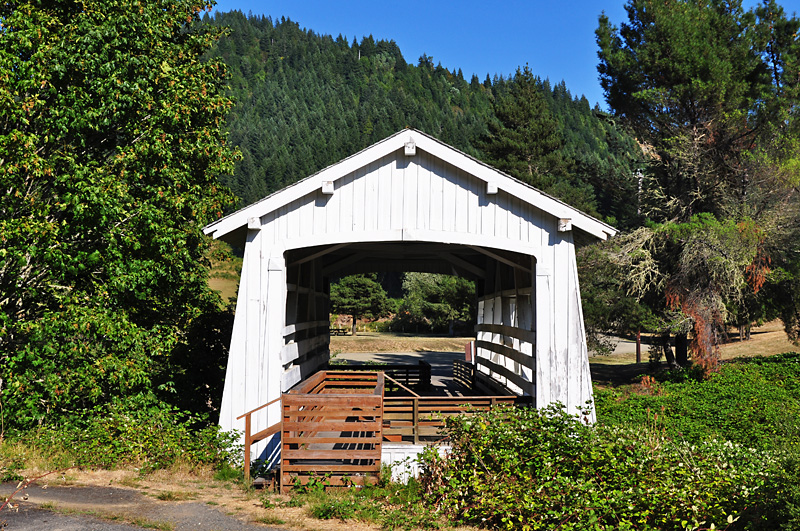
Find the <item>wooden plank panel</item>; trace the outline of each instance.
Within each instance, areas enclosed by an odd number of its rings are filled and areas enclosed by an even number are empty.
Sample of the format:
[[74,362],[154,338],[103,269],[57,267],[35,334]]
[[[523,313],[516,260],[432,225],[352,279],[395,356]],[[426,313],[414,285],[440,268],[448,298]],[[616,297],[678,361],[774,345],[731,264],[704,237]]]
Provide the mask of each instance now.
[[476,345],[481,348],[489,350],[506,358],[514,361],[530,369],[535,368],[535,361],[532,357],[510,347],[484,341],[476,341]]
[[380,214],[378,207],[380,199],[379,188],[379,179],[380,165],[381,161],[377,161],[369,165],[364,178],[365,182],[364,219],[364,231],[375,231],[379,230],[378,221]]
[[326,201],[325,212],[326,210],[326,229],[328,234],[337,233],[340,229],[340,214],[341,196],[340,191],[344,181],[340,179],[340,180],[334,183],[334,194],[329,196]]
[[487,237],[495,237],[495,218],[497,207],[496,203],[498,194],[490,195],[486,195],[484,189],[483,194],[485,200],[480,209],[481,223],[480,234]]
[[366,168],[361,168],[355,172],[352,184],[352,201],[351,205],[352,215],[352,222],[350,228],[353,231],[365,231],[366,183]]
[[306,464],[299,465],[293,464],[283,464],[282,469],[287,472],[305,472],[309,473],[320,472],[339,472],[348,473],[367,472],[367,473],[380,469],[380,462],[376,465],[328,465],[316,464],[311,467]]
[[[376,484],[379,480],[378,474],[368,472],[366,475],[354,477],[343,473],[341,476],[334,475],[326,476],[324,480],[326,485],[333,487],[344,486],[348,487],[354,484],[360,485],[371,484]],[[289,484],[283,487],[284,494],[289,490],[296,480],[304,485],[313,479],[315,481],[319,481],[319,477],[315,475],[294,475],[288,480]]]
[[358,408],[338,407],[334,406],[324,406],[319,408],[301,409],[284,409],[283,415],[285,419],[294,417],[296,418],[307,417],[311,415],[318,416],[327,419],[347,417],[380,417],[382,408],[378,407],[374,408]]
[[476,375],[476,379],[475,384],[477,389],[487,393],[497,393],[505,391],[508,391],[496,381],[486,374],[479,372]]
[[403,174],[404,189],[403,208],[403,217],[402,228],[407,229],[412,229],[417,228],[418,186],[418,156],[413,157],[406,157],[405,168]]
[[369,432],[379,432],[381,428],[381,423],[374,421],[344,422],[342,421],[324,421],[314,422],[312,426],[309,422],[297,421],[288,421],[284,420],[283,427],[283,431],[302,431],[312,429],[317,432],[326,431],[337,431],[356,432],[360,431]]
[[[355,205],[354,188],[354,182],[357,170],[344,177],[341,181],[341,186],[334,195],[338,196],[340,203],[340,218],[339,231],[349,233],[353,231],[353,225],[354,213],[356,209]],[[358,205],[359,210],[362,205]]]
[[298,332],[306,330],[319,328],[323,328],[327,329],[329,326],[329,321],[308,321],[306,322],[298,323],[285,326],[282,332],[284,336],[291,335]]
[[252,242],[248,244],[247,248],[250,252],[246,254],[243,269],[247,268],[247,279],[245,307],[246,307],[245,317],[246,321],[245,334],[245,354],[241,368],[244,382],[243,389],[234,394],[240,393],[245,400],[236,414],[251,410],[263,403],[258,401],[259,386],[261,376],[260,371],[261,347],[266,324],[262,312],[262,282],[266,283],[267,270],[262,266],[261,245],[260,230]]
[[326,207],[330,196],[322,194],[320,191],[316,191],[313,197],[313,234],[317,236],[324,235],[327,230],[327,216]]
[[331,444],[359,445],[364,444],[375,444],[380,442],[380,438],[376,436],[370,437],[352,437],[338,436],[334,437],[322,436],[316,436],[311,443],[308,437],[287,437],[282,439],[282,443],[288,445],[301,444],[320,445]]
[[417,167],[417,214],[416,227],[420,229],[427,229],[430,227],[431,177],[430,167],[425,162],[430,155],[420,151],[417,156],[419,163]]
[[292,395],[295,394],[308,393],[309,390],[323,382],[325,378],[325,371],[320,371],[310,376],[300,385],[296,388],[289,391],[288,395],[284,395],[283,399],[285,404],[287,400],[292,404]]
[[311,338],[287,344],[281,349],[281,362],[285,365],[295,360],[300,357],[312,352],[316,349],[329,343],[329,338],[326,336],[316,336]]
[[405,168],[407,161],[399,155],[398,155],[392,168],[391,177],[391,208],[382,215],[389,215],[390,221],[390,228],[394,230],[399,230],[403,228],[404,181]]
[[430,158],[428,163],[431,171],[430,206],[430,229],[434,231],[441,231],[443,227],[444,180],[441,174],[442,163],[436,159]]
[[471,234],[478,234],[480,225],[479,214],[480,214],[479,201],[479,185],[482,181],[467,173],[463,173],[463,178],[468,180],[467,186],[468,194],[466,204],[468,212],[468,224],[467,231]]
[[529,387],[530,383],[525,380],[522,376],[516,374],[506,367],[493,362],[490,360],[483,358],[478,358],[478,364],[485,366],[493,372],[502,376],[515,385],[523,389]]
[[509,195],[505,192],[501,191],[496,194],[497,207],[495,211],[495,224],[493,236],[504,239],[507,238],[508,211],[509,207]]
[[457,180],[457,184],[455,198],[455,229],[457,232],[464,233],[468,232],[469,208],[469,197],[470,193],[468,189],[469,184],[469,180],[466,174],[459,170],[455,169],[454,174]]
[[379,202],[377,214],[377,223],[379,231],[387,231],[391,228],[390,218],[392,195],[392,168],[394,164],[394,156],[389,156],[381,160],[381,166],[378,172],[378,186]]
[[519,241],[520,237],[522,220],[520,216],[520,199],[512,196],[510,197],[508,215],[507,238],[513,241]]
[[482,332],[486,332],[500,334],[513,337],[529,343],[535,343],[536,336],[535,332],[516,327],[504,325],[486,324],[478,324],[475,330]]
[[455,218],[457,193],[456,176],[456,169],[448,164],[442,164],[443,186],[442,226],[442,231],[451,232],[455,232]]
[[307,407],[332,405],[354,407],[369,408],[380,407],[380,398],[370,394],[350,395],[314,394],[316,395],[285,395],[283,398],[283,405],[285,409],[301,406]]
[[[283,459],[321,459],[345,459],[349,460],[366,459],[376,459],[376,451],[375,449],[361,450],[342,449],[338,450],[310,450],[302,449],[292,450],[282,449],[282,455]],[[341,455],[346,452],[346,457]],[[377,457],[379,459],[379,454]]]

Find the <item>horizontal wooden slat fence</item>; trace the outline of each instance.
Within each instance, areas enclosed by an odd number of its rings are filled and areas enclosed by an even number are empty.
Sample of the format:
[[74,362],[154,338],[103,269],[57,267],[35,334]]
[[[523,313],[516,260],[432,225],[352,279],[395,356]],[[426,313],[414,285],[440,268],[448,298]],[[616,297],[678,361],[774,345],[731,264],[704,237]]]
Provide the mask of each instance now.
[[416,444],[439,441],[443,436],[442,429],[446,417],[477,411],[485,411],[498,405],[512,405],[530,402],[530,397],[504,396],[464,396],[460,397],[384,397],[384,418],[383,437],[388,442],[406,442]]
[[[533,395],[535,390],[535,382],[522,375],[526,373],[532,376],[535,372],[535,357],[531,354],[522,352],[524,344],[529,345],[526,349],[532,353],[535,348],[535,332],[529,331],[514,327],[494,324],[477,324],[476,329],[479,338],[475,343],[477,355],[476,360],[475,385],[478,391],[492,393],[521,391]],[[502,344],[509,339],[515,346]]]
[[[430,389],[431,379],[431,364],[421,359],[417,364],[380,364],[376,363],[366,364],[338,365],[333,366],[334,370],[347,371],[382,371],[394,381],[416,390],[418,392],[426,392]],[[397,387],[392,385],[392,381],[387,381],[387,391],[391,392],[398,390]]]
[[453,378],[454,382],[471,391],[474,389],[475,367],[472,363],[462,360],[453,360]]
[[[280,398],[246,413],[239,418],[245,418],[245,479],[249,481],[250,445],[281,432],[280,489],[285,493],[297,484],[303,485],[315,478],[331,486],[375,482],[380,474],[382,445],[384,441],[420,444],[440,440],[445,419],[450,416],[477,411],[485,411],[497,405],[530,404],[530,397],[494,396],[429,397],[416,395],[408,397],[385,397],[384,392],[385,385],[404,386],[379,372],[362,372],[347,370],[331,370],[317,372]],[[279,401],[281,405],[281,422],[251,435],[251,415]]]
[[293,390],[283,395],[282,406],[281,490],[286,492],[296,484],[306,484],[314,477],[332,486],[344,485],[351,481],[357,483],[374,482],[380,473],[383,418],[383,373],[369,373],[342,371],[321,371]]

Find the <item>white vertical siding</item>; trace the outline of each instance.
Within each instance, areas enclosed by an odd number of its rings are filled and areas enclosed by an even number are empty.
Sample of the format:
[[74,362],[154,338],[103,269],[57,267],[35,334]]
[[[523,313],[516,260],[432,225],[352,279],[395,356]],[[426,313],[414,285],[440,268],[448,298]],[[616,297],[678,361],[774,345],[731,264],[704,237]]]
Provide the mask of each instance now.
[[[524,380],[540,406],[556,400],[566,404],[571,414],[591,396],[591,383],[583,327],[572,233],[557,233],[557,218],[503,190],[487,196],[486,181],[418,148],[416,156],[406,158],[402,149],[388,152],[334,181],[334,194],[324,196],[319,188],[307,187],[289,203],[261,217],[261,230],[250,230],[247,241],[220,421],[224,429],[243,429],[243,423],[234,418],[270,400],[300,378],[300,367],[284,368],[279,357],[283,347],[282,329],[286,323],[286,277],[283,253],[288,249],[346,242],[390,241],[410,240],[454,243],[507,250],[535,257],[534,294],[509,296],[496,293],[479,301],[478,320],[480,324],[494,324],[536,331],[535,346],[529,336],[524,342],[495,332],[479,332],[478,340],[513,347],[536,358],[533,370],[485,348],[478,348],[478,355],[493,360]],[[272,419],[265,416],[256,424],[262,430]],[[495,278],[487,278],[488,291],[494,291]]]

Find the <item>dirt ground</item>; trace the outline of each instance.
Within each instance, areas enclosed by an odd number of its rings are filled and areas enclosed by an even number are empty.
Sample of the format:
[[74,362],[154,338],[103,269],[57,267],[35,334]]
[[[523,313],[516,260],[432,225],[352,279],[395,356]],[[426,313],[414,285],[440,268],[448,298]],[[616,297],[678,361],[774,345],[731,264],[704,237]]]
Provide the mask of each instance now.
[[[143,478],[134,470],[105,471],[83,471],[71,470],[63,475],[55,475],[41,480],[16,494],[0,515],[0,529],[5,521],[8,531],[37,531],[43,529],[118,531],[130,529],[155,529],[163,531],[257,531],[281,530],[298,531],[332,530],[377,531],[377,526],[352,521],[318,520],[309,517],[306,508],[284,506],[290,497],[258,490],[247,490],[234,483],[213,480],[209,474],[199,474],[173,470],[156,472]],[[4,500],[15,491],[18,483],[3,483],[0,487],[0,500]],[[271,507],[265,509],[265,498]]]
[[360,332],[355,336],[331,336],[330,341],[330,348],[332,355],[343,353],[384,352],[463,352],[467,343],[475,338],[473,337],[421,336],[415,336],[408,334],[368,332]]
[[[614,354],[590,357],[590,364],[593,381],[596,385],[617,385],[631,383],[633,379],[649,370],[648,353],[648,344],[642,344],[642,363],[636,364],[635,344],[629,340],[623,340],[624,345],[618,347]],[[743,357],[768,356],[788,352],[797,351],[799,347],[788,340],[780,321],[775,321],[753,328],[750,340],[740,342],[738,336],[731,331],[727,342],[720,347],[720,356],[723,361]]]

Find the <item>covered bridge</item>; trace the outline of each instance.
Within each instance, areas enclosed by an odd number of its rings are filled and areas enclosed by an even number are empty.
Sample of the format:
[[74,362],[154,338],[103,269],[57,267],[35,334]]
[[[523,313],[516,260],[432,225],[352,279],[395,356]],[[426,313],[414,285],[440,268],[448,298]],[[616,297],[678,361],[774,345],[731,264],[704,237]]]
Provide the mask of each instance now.
[[[220,417],[223,429],[244,429],[240,415],[272,401],[329,362],[329,279],[355,273],[378,271],[412,271],[448,273],[476,280],[478,299],[477,352],[479,372],[509,392],[532,397],[537,408],[558,400],[573,412],[593,397],[577,275],[575,243],[612,237],[615,229],[417,130],[405,129],[323,170],[205,227],[206,234],[244,248],[244,258]],[[252,430],[261,430],[280,421],[280,403],[260,410],[253,420]]]

